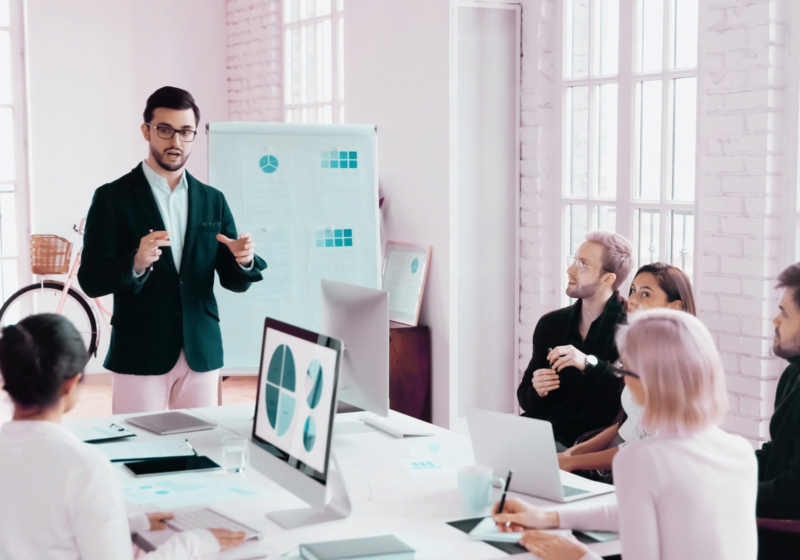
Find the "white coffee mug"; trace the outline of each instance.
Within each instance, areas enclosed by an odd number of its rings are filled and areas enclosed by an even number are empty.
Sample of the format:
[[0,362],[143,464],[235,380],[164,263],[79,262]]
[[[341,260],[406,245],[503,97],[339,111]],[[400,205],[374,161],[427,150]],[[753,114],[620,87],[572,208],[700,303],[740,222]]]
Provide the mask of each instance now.
[[494,477],[492,467],[482,465],[469,465],[459,469],[457,473],[458,491],[462,509],[465,515],[481,515],[492,503],[492,488],[494,483],[499,481],[503,490],[505,486],[505,480],[499,477]]

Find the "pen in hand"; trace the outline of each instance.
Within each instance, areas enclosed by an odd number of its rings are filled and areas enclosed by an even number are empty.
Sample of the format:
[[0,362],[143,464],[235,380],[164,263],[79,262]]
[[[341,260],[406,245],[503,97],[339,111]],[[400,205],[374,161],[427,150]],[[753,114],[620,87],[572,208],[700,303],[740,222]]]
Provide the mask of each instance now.
[[501,499],[499,505],[497,512],[499,514],[503,512],[504,504],[505,506],[506,495],[508,491],[510,483],[511,478],[514,470],[509,470]]
[[[153,266],[151,262],[150,271],[152,272],[153,270]],[[149,232],[152,233],[153,231],[154,230],[150,229]]]

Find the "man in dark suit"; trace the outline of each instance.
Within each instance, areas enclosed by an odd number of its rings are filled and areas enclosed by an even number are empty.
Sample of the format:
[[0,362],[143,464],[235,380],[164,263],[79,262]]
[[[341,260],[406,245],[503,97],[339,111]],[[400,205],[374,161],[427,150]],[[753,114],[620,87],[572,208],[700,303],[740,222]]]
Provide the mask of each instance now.
[[199,125],[200,113],[190,93],[178,88],[164,87],[149,96],[141,129],[149,148],[148,157],[128,174],[96,190],[87,218],[81,267],[77,278],[89,297],[114,296],[113,328],[105,367],[113,372],[113,413],[120,413],[211,406],[218,403],[219,370],[224,364],[218,309],[213,291],[215,270],[223,287],[235,292],[245,292],[253,282],[259,281],[266,263],[254,254],[254,244],[247,233],[238,237],[234,220],[223,193],[198,181],[184,169]]
[[533,355],[517,391],[518,400],[525,416],[550,422],[559,452],[571,447],[582,434],[611,425],[619,412],[622,383],[608,368],[619,357],[614,340],[617,325],[625,321],[627,304],[618,291],[621,284],[626,280],[633,268],[631,243],[623,236],[598,230],[587,235],[587,240],[579,247],[567,272],[568,278],[567,295],[578,300],[575,304],[544,315],[537,324],[533,337]]

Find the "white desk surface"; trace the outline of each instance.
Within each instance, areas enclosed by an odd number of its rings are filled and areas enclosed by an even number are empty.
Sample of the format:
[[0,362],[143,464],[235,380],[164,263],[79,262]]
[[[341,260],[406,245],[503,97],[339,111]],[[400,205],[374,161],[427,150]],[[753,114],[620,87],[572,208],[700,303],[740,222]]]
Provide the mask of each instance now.
[[[397,439],[377,431],[333,436],[332,448],[343,471],[353,509],[349,519],[290,530],[282,529],[265,516],[266,512],[306,506],[301,501],[249,467],[243,474],[213,474],[225,477],[241,477],[265,489],[265,494],[214,503],[210,507],[264,532],[263,541],[247,543],[236,549],[209,557],[224,560],[277,557],[292,550],[285,558],[299,558],[296,547],[301,543],[393,533],[417,550],[417,560],[440,559],[484,560],[508,557],[505,553],[449,526],[446,522],[465,518],[458,502],[456,468],[475,463],[469,438],[441,428],[423,423],[425,427],[435,432],[434,436]],[[165,438],[188,439],[200,455],[206,455],[221,465],[221,439],[233,434],[249,436],[252,429],[253,404],[196,409],[187,411],[218,424],[216,429],[168,436],[159,436],[130,425],[125,426],[137,434],[136,441],[149,441]],[[442,444],[438,453],[432,456],[445,465],[442,470],[410,471],[401,461],[405,458],[420,458],[426,442]],[[63,421],[68,429],[121,420],[135,414]],[[139,534],[137,544],[155,546],[169,538],[174,532],[169,530]],[[589,546],[600,555],[620,554],[619,540]],[[613,493],[563,505],[558,508],[579,507],[583,504],[608,502],[616,499]],[[138,480],[119,463],[114,463],[121,488]],[[508,498],[517,497],[543,507],[554,507],[553,502],[511,492]],[[337,414],[337,422],[358,422],[363,413]],[[129,511],[159,511],[155,507],[128,505]],[[391,415],[407,422],[421,422],[392,411]],[[499,500],[499,488],[493,490]]]

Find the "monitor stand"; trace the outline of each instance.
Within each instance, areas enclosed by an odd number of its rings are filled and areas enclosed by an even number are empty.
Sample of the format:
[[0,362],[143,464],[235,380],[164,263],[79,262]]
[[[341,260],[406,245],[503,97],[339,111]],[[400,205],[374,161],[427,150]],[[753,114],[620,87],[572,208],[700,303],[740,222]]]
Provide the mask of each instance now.
[[331,498],[322,509],[304,508],[271,512],[266,516],[285,529],[290,529],[349,518],[352,509],[345,483],[333,450],[331,450],[327,484],[331,491]]

